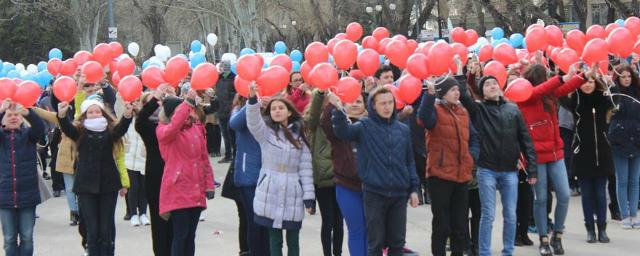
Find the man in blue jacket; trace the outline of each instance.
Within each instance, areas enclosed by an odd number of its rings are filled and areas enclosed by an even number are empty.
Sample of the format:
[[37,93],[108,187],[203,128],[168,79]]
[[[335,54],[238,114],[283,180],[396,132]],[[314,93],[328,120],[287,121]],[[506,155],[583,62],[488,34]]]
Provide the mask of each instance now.
[[388,246],[388,256],[402,255],[405,242],[407,214],[406,204],[408,198],[413,208],[418,206],[419,181],[416,172],[409,127],[396,119],[395,100],[391,91],[385,87],[379,87],[370,93],[368,108],[369,116],[354,124],[349,124],[345,115],[339,108],[333,111],[332,121],[336,135],[341,139],[355,141],[357,145],[357,170],[363,184],[363,198],[367,228],[368,250],[368,255],[382,255],[382,250]]
[[[4,250],[6,256],[33,255],[33,230],[35,223],[35,210],[37,205],[41,203],[40,193],[38,185],[37,158],[36,142],[44,135],[44,122],[32,111],[12,103],[5,99],[0,108],[0,120],[2,120],[2,130],[0,134],[0,220],[4,237]],[[24,116],[28,120],[30,127],[24,126]]]

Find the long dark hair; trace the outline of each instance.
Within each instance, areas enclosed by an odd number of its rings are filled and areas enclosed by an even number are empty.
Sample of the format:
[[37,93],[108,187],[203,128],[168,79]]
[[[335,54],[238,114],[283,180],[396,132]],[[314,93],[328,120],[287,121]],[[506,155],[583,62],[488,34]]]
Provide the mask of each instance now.
[[[640,83],[639,79],[638,74],[631,66],[627,64],[623,64],[623,65],[618,66],[615,71],[616,71],[614,75],[614,80],[616,84],[621,89],[619,90],[623,93],[630,94],[636,96],[640,96]],[[628,87],[621,86],[620,79],[620,75],[625,71],[626,71],[630,73],[631,77],[631,85]]]
[[[302,149],[301,140],[308,148],[309,144],[304,133],[304,126],[303,119],[301,115],[290,101],[285,98],[279,96],[271,99],[268,104],[263,110],[263,117],[267,125],[274,131],[277,138],[280,139],[278,133],[281,128],[286,138],[286,139],[298,149]],[[277,122],[274,122],[271,118],[270,109],[271,111],[271,106],[275,101],[281,102],[285,105],[288,110],[292,113],[288,118],[287,123],[293,125],[292,129]],[[294,138],[292,131],[298,133],[298,138]]]
[[293,87],[291,85],[293,77],[293,76],[297,74],[300,75],[303,80],[303,84],[305,82],[303,77],[302,76],[301,72],[295,71],[294,71],[290,73],[289,83],[287,84],[286,91],[287,94],[291,94],[292,92]]
[[[548,76],[547,69],[543,65],[539,64],[533,64],[524,72],[523,77],[529,81],[534,87],[539,85],[543,83],[548,80]],[[552,95],[547,95],[542,98],[543,103],[545,112],[552,113],[557,107],[557,99]]]

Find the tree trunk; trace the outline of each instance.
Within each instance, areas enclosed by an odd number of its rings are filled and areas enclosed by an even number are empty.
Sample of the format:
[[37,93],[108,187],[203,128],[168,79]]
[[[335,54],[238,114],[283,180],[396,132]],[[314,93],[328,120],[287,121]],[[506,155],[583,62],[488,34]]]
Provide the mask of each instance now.
[[491,0],[479,0],[479,1],[484,7],[492,16],[497,27],[502,27],[506,34],[512,33],[510,32],[512,31],[508,29],[511,27],[511,21],[506,17],[499,11],[496,8],[493,4]]
[[485,32],[486,34],[486,29],[485,18],[482,5],[480,2],[481,1],[474,1],[474,7],[478,20],[478,25],[477,32],[480,36],[484,36]]
[[578,17],[580,24],[580,30],[584,32],[586,31],[587,9],[587,3],[583,0],[572,0],[572,3]]
[[607,23],[614,23],[616,19],[616,13],[615,15],[616,10],[615,9],[612,5],[608,3],[607,6]]
[[427,0],[427,1],[424,7],[420,11],[416,24],[414,24],[414,26],[413,30],[416,30],[415,26],[418,26],[419,29],[417,29],[418,32],[415,37],[416,39],[420,32],[420,31],[424,26],[427,21],[431,18],[431,14],[433,9],[435,6],[437,0]]
[[625,18],[626,18],[633,15],[633,11],[630,9],[624,4],[619,0],[606,0],[606,2],[610,5],[611,5]]

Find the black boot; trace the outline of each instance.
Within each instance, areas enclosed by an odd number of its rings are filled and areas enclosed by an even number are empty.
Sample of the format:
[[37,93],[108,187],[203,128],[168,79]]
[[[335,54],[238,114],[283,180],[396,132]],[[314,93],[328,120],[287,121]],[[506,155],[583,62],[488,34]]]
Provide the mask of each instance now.
[[594,224],[585,224],[585,225],[587,232],[587,243],[596,243],[597,241],[595,230],[595,228]]
[[552,256],[553,254],[550,247],[548,239],[545,235],[544,237],[541,237],[540,240],[539,252],[541,256]]
[[598,241],[601,243],[609,243],[610,241],[610,240],[606,232],[606,223],[602,223],[601,225],[599,222],[598,227]]
[[77,226],[79,221],[79,215],[77,211],[71,211],[70,214],[70,226]]
[[553,232],[553,236],[552,236],[550,244],[553,249],[553,253],[556,255],[564,255],[564,251],[561,238],[562,234],[561,232]]
[[525,231],[524,233],[520,235],[520,237],[521,241],[524,246],[532,246],[534,244],[532,240],[531,241],[527,234]]

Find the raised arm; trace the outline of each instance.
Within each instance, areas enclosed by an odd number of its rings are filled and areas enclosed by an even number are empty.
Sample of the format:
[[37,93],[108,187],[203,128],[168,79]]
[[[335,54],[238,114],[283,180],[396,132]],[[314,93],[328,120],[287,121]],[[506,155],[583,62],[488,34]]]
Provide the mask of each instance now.
[[315,90],[308,110],[304,116],[305,126],[309,128],[312,132],[319,128],[320,120],[322,109],[323,102],[325,98],[325,91]]
[[557,88],[559,88],[563,83],[560,76],[555,76],[538,85],[533,87],[533,92],[531,96],[526,102],[530,102],[538,100],[545,96],[553,94]]
[[64,116],[58,115],[58,122],[60,126],[60,130],[68,137],[74,141],[78,139],[80,135],[77,129],[71,122],[70,118],[67,118],[66,114],[65,116]]
[[350,124],[347,119],[346,115],[341,111],[335,108],[332,112],[332,119],[333,129],[335,134],[337,138],[345,140],[358,140],[362,129],[363,129],[361,121],[354,124]]
[[187,102],[183,102],[178,106],[173,115],[168,125],[159,125],[156,129],[156,135],[159,142],[165,143],[169,143],[176,139],[179,133],[180,129],[184,126],[186,122],[189,117],[190,112],[195,108]]
[[579,88],[582,85],[587,81],[584,76],[585,75],[576,75],[567,81],[554,91],[554,93],[555,97],[559,98],[565,96]]
[[245,105],[239,110],[232,114],[232,115],[229,122],[229,127],[234,130],[239,131],[237,130],[247,129],[247,127],[246,110],[247,106]]
[[44,136],[45,132],[45,128],[43,120],[37,115],[36,116],[35,112],[32,110],[27,111],[29,112],[26,117],[27,121],[29,122],[31,126],[29,132],[29,139],[32,143],[36,143]]
[[418,113],[418,117],[422,122],[425,129],[431,129],[436,126],[437,121],[437,117],[435,109],[435,105],[436,97],[430,94],[425,91],[423,94],[422,101],[419,108]]
[[261,108],[260,109],[261,104],[257,102],[257,97],[253,96],[254,97],[249,98],[248,104],[246,107],[246,121],[248,129],[254,137],[258,143],[263,143],[267,141],[269,132],[270,132],[260,112]]

